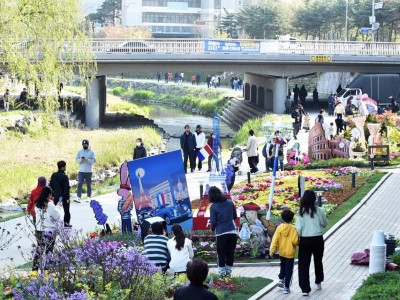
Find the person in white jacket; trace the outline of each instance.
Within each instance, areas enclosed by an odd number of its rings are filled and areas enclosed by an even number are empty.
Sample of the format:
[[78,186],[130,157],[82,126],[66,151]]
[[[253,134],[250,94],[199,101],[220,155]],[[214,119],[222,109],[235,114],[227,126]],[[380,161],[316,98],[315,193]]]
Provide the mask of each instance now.
[[52,195],[53,195],[51,187],[45,186],[37,200],[35,207],[36,219],[36,231],[35,233],[37,242],[37,246],[33,262],[33,266],[32,270],[36,270],[45,268],[45,257],[48,253],[53,251],[56,236],[57,222],[60,221],[60,215],[51,199]]
[[89,141],[86,139],[82,141],[82,146],[83,148],[79,150],[76,156],[76,160],[79,165],[78,181],[77,198],[73,201],[80,203],[82,192],[83,181],[86,181],[87,187],[87,197],[90,198],[92,193],[91,188],[91,181],[93,169],[93,165],[96,161],[95,153],[89,146]]
[[258,153],[257,140],[255,136],[254,135],[254,131],[252,128],[249,132],[250,137],[248,139],[247,145],[245,150],[247,151],[248,161],[250,168],[250,172],[255,174],[258,170],[257,166],[258,162]]
[[[196,128],[195,135],[194,133],[196,140],[196,144],[195,153],[199,152],[205,146],[206,142],[205,135],[203,131],[202,133],[202,129],[201,125],[197,125]],[[199,172],[202,168],[202,162],[196,153],[195,159],[199,160],[197,164]]]
[[171,229],[174,236],[167,242],[167,246],[171,259],[169,265],[171,272],[178,273],[186,273],[187,264],[194,256],[191,239],[185,238],[184,233],[180,224],[174,224]]

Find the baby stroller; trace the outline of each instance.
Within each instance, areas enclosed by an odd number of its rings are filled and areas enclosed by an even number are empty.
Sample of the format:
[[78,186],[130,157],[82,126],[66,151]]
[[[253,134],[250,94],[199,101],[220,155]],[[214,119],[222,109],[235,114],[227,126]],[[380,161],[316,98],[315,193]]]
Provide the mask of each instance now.
[[241,148],[240,147],[236,147],[231,151],[230,161],[233,167],[235,172],[238,172],[238,175],[241,175],[242,173],[239,169],[241,164],[243,160],[242,154],[243,152]]

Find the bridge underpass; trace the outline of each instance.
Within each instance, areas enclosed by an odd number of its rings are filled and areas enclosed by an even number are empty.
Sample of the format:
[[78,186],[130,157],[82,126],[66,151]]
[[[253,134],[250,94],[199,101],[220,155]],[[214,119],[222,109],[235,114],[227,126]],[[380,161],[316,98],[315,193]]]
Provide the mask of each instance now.
[[276,113],[281,113],[285,111],[284,102],[288,89],[288,78],[292,76],[315,72],[346,72],[369,73],[400,73],[400,44],[392,43],[349,43],[314,41],[250,41],[257,46],[258,52],[251,51],[231,52],[214,52],[207,50],[205,46],[206,40],[170,40],[150,39],[140,41],[144,48],[117,48],[131,40],[101,40],[94,41],[92,46],[96,57],[98,68],[98,75],[88,88],[87,97],[86,122],[87,127],[96,128],[100,126],[101,119],[105,112],[106,104],[106,75],[111,74],[118,74],[128,72],[172,72],[178,72],[190,70],[191,73],[202,72],[215,73],[224,71],[245,72],[243,83],[245,99],[260,107]]

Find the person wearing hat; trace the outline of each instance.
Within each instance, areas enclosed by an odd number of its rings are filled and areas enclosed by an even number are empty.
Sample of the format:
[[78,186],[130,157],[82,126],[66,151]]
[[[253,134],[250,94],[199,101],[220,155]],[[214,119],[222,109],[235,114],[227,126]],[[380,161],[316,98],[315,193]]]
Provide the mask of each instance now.
[[[198,125],[197,124],[195,133],[196,143],[195,153],[199,152],[205,145],[206,141],[204,132],[202,132],[202,128],[201,125]],[[202,161],[196,155],[195,158],[195,166],[196,164],[196,158],[198,161],[197,165],[199,172],[202,168]]]
[[43,176],[39,176],[38,179],[37,187],[32,190],[28,201],[27,210],[28,214],[32,216],[33,220],[33,223],[36,224],[36,220],[35,205],[37,200],[41,193],[43,189],[47,184],[47,181],[45,177]]
[[58,171],[52,174],[49,186],[51,187],[54,198],[54,205],[62,205],[64,212],[64,227],[71,228],[70,221],[71,217],[70,210],[70,190],[69,179],[65,172],[66,170],[66,162],[64,161],[57,162]]
[[91,180],[93,169],[93,165],[96,161],[95,153],[89,146],[89,142],[86,138],[82,142],[82,146],[83,148],[79,150],[76,156],[76,160],[79,165],[78,182],[77,199],[73,201],[80,203],[81,202],[82,190],[83,182],[86,181],[87,189],[87,197],[90,198],[92,193],[91,188]]

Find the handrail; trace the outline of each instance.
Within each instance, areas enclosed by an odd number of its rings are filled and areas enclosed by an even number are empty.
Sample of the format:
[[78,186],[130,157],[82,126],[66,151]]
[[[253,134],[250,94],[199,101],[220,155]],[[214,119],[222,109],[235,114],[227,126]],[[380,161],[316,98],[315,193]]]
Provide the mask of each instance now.
[[[264,55],[267,54],[288,54],[311,55],[345,55],[366,56],[370,55],[375,56],[400,56],[400,43],[372,42],[361,42],[321,41],[299,40],[294,41],[274,40],[257,40],[245,39],[239,40],[217,39],[198,39],[172,38],[164,39],[160,38],[148,39],[127,39],[104,38],[90,40],[87,44],[73,43],[69,47],[67,42],[63,47],[67,50],[72,48],[74,52],[80,47],[85,49],[90,48],[95,54],[134,53],[156,53],[167,54],[171,53],[194,54],[205,54],[218,53],[222,54],[231,53],[247,53]],[[14,40],[16,51],[27,52],[40,52],[40,45],[37,45],[33,50],[29,40]],[[218,45],[224,45],[219,48]]]

